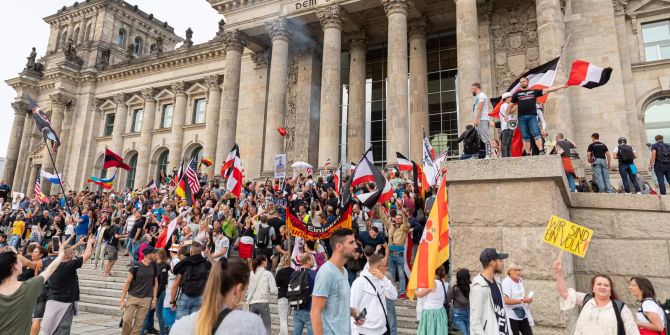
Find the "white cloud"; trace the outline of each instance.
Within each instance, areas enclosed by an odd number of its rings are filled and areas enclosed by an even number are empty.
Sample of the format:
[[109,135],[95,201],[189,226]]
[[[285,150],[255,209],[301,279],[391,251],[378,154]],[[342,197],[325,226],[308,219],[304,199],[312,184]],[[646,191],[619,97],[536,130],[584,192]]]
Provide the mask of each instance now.
[[[62,2],[51,0],[22,0],[20,1],[3,1],[0,13],[0,31],[4,32],[2,42],[3,48],[3,60],[0,64],[0,77],[3,81],[15,77],[23,70],[28,56],[32,47],[37,47],[38,58],[44,55],[47,46],[49,34],[49,26],[43,21],[44,17],[54,14],[64,5],[71,6],[75,1]],[[222,17],[204,0],[140,0],[128,2],[137,5],[142,11],[153,14],[158,20],[165,21],[173,27],[178,35],[184,37],[186,29],[190,27],[194,32],[193,39],[196,44],[208,41],[214,36],[218,28],[218,22]],[[17,93],[3,82],[0,86],[0,139],[0,157],[5,157],[13,122],[14,112],[10,105]],[[86,0],[79,0],[80,4]]]

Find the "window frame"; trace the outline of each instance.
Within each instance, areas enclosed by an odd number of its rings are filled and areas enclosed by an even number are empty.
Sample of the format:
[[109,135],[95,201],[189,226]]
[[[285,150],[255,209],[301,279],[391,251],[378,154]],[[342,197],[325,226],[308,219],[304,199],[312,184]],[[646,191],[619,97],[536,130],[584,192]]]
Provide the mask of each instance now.
[[[206,121],[206,114],[207,98],[203,97],[193,98],[192,116],[191,121],[191,125],[204,124]],[[198,104],[201,100],[202,102],[202,122],[197,122],[198,120],[197,116],[198,116],[197,112]]]
[[[139,133],[142,131],[143,115],[143,107],[138,107],[140,108],[134,108],[132,111],[132,117],[130,133]],[[137,113],[142,113],[138,121],[137,117]],[[139,120],[139,125],[138,123]]]
[[[174,104],[172,103],[166,103],[161,105],[161,118],[159,126],[160,129],[164,129],[171,128],[173,124],[174,120]],[[167,107],[170,107],[171,109],[170,111],[169,124],[166,124],[166,115]]]
[[[642,49],[644,54],[644,58],[646,62],[666,60],[670,59],[670,55],[664,58],[661,54],[661,47],[670,47],[670,17],[662,20],[655,20],[641,23],[640,27],[642,43]],[[646,42],[644,39],[644,34],[645,26],[649,27],[648,26],[657,24],[660,23],[664,23],[668,30],[668,35],[667,39],[661,41],[651,42]],[[655,51],[655,59],[649,60],[650,56],[647,52],[647,48],[654,47]]]
[[[105,121],[103,129],[103,136],[112,136],[115,124],[116,118],[115,119],[116,114],[114,113],[108,113],[106,114],[105,115]],[[112,120],[111,124],[108,122],[111,116]]]

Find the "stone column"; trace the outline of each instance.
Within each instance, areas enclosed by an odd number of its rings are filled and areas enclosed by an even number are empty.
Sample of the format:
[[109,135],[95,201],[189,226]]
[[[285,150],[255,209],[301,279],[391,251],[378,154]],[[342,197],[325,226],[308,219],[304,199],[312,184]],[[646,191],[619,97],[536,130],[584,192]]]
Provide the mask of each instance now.
[[388,162],[392,162],[395,152],[407,153],[409,149],[409,127],[408,104],[408,70],[407,17],[408,7],[412,4],[412,0],[381,0],[388,19],[388,73],[386,107],[386,157]]
[[[51,94],[50,97],[52,110],[51,117],[51,125],[57,135],[60,136],[66,105],[72,100],[61,93]],[[46,172],[54,173],[54,164],[51,159],[52,156],[55,161],[59,155],[63,155],[67,154],[60,149],[55,155],[51,148],[51,143],[50,141],[46,143],[50,148],[45,148],[42,167]],[[46,179],[42,179],[41,188],[43,194],[51,194],[51,182],[45,182]],[[49,154],[51,151],[51,157]]]
[[181,81],[172,84],[172,89],[175,95],[174,106],[174,110],[172,122],[172,131],[169,144],[169,153],[168,155],[169,167],[168,171],[172,171],[172,168],[180,166],[182,155],[182,150],[184,135],[184,131],[183,127],[185,122],[187,111],[187,98],[185,93],[186,83]]
[[286,107],[286,93],[287,93],[289,41],[292,34],[290,30],[288,21],[284,18],[279,19],[265,24],[270,36],[272,40],[272,52],[271,59],[266,117],[265,138],[265,146],[263,152],[263,165],[262,172],[269,172],[273,171],[273,155],[284,152],[284,138],[277,133],[277,127],[284,127]]
[[427,53],[426,46],[427,38],[428,22],[426,18],[421,18],[409,21],[409,57],[410,79],[409,83],[410,99],[410,146],[408,154],[410,158],[418,162],[421,161],[423,150],[422,148],[423,130],[429,135],[429,106],[427,96],[428,91],[427,84]]
[[472,124],[474,117],[472,110],[472,106],[473,102],[470,90],[472,83],[480,81],[481,74],[479,44],[478,37],[478,21],[476,0],[456,0],[456,21],[457,43],[458,83],[459,119],[459,133],[462,132],[467,124]]
[[12,183],[12,187],[16,189],[16,184],[13,183],[15,178],[15,173],[19,164],[20,152],[23,146],[21,145],[23,136],[25,131],[24,130],[28,106],[22,102],[13,102],[11,105],[14,110],[14,118],[9,141],[3,175],[2,179],[7,183]]
[[[26,196],[30,197],[35,194],[34,193],[34,186],[37,176],[38,170],[38,166],[34,163],[36,162],[31,162],[30,173],[27,185],[26,192]],[[41,187],[42,193],[44,193],[44,189],[43,188],[44,184],[42,182]]]
[[319,146],[318,163],[320,167],[329,159],[337,164],[339,160],[341,106],[341,59],[342,25],[345,20],[345,12],[338,4],[317,9],[316,14],[321,23],[324,32],[320,105]]
[[358,31],[349,35],[350,68],[349,81],[349,94],[347,124],[347,149],[348,157],[342,157],[342,160],[352,161],[356,161],[365,153],[365,113],[366,93],[365,89],[366,81],[366,56],[367,44],[365,31]]
[[154,127],[156,103],[155,97],[156,93],[156,90],[152,88],[144,88],[142,92],[144,103],[141,132],[140,137],[138,155],[135,178],[134,188],[139,188],[143,187],[147,184],[148,180],[152,139],[153,136],[151,132]]
[[22,133],[21,137],[21,141],[16,167],[15,174],[11,185],[13,190],[18,191],[24,190],[21,186],[23,180],[26,176],[25,175],[28,154],[30,149],[30,136],[32,128],[34,121],[31,114],[26,115],[25,111],[28,109],[28,105],[26,104],[19,108],[24,111],[25,119]]
[[[563,14],[561,6],[561,0],[536,0],[537,26],[539,49],[540,63],[544,63],[556,57],[561,54],[561,48],[565,41],[565,32],[563,22]],[[545,105],[544,112],[544,116],[547,123],[548,131],[554,134],[557,132],[563,132],[567,138],[572,138],[574,134],[573,130],[572,115],[569,101],[565,90],[551,94]],[[567,81],[566,70],[567,63],[565,59],[562,59],[558,66],[556,76],[554,81],[554,85],[559,85],[563,84]]]
[[[216,74],[205,76],[205,82],[208,87],[208,92],[205,116],[205,132],[203,150],[203,156],[207,157],[210,159],[217,159],[220,144],[217,141],[220,124],[220,107],[223,102],[221,94],[220,76]],[[209,168],[206,170],[211,181],[211,176],[210,174],[213,170]],[[220,165],[216,162],[215,166]]]
[[127,98],[126,94],[121,93],[114,95],[114,101],[117,108],[116,108],[114,124],[112,132],[112,144],[110,149],[114,152],[119,155],[123,155],[123,138],[122,136],[125,132],[126,120],[127,122],[128,107],[126,103]]
[[236,138],[237,119],[239,103],[241,64],[242,53],[247,42],[247,38],[245,34],[236,29],[225,33],[224,38],[226,54],[226,61],[222,95],[221,98],[221,112],[219,116],[218,139],[216,154],[216,163],[214,166],[207,168],[207,172],[211,179],[214,174],[217,166],[222,166],[224,160],[231,149],[234,145]]

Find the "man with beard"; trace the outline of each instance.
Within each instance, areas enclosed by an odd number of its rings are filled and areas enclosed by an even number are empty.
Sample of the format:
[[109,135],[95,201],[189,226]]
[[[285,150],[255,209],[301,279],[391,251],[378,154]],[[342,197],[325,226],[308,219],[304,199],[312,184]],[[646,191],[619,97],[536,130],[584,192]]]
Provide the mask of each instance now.
[[473,335],[507,335],[511,334],[508,319],[503,301],[501,281],[494,275],[499,275],[503,273],[503,260],[508,258],[509,255],[504,253],[498,253],[495,248],[485,248],[480,255],[480,261],[483,267],[483,271],[473,279],[470,294],[470,333]]
[[536,89],[534,90],[529,88],[529,81],[527,77],[522,77],[519,82],[521,89],[513,94],[511,102],[514,104],[509,114],[514,114],[518,109],[518,127],[520,128],[525,152],[530,155],[531,151],[531,145],[530,141],[532,137],[536,145],[540,150],[539,154],[544,156],[545,152],[542,142],[542,136],[537,118],[538,116],[536,104],[539,97],[562,89],[568,87],[567,84],[555,87],[544,89]]

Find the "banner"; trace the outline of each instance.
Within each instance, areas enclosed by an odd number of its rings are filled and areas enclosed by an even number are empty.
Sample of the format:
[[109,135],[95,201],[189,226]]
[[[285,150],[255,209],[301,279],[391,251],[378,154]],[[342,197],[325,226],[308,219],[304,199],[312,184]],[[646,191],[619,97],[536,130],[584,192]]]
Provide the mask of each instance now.
[[574,254],[580,257],[584,257],[587,250],[593,234],[592,230],[561,218],[553,214],[547,225],[543,238],[544,242]]
[[295,215],[289,205],[286,216],[286,224],[289,234],[296,237],[299,237],[305,240],[316,240],[327,239],[331,237],[332,233],[338,229],[343,228],[352,229],[352,207],[350,203],[346,208],[338,220],[329,226],[319,227],[312,225],[307,225]]
[[286,154],[278,154],[274,155],[274,178],[277,179],[282,179],[286,178],[287,157]]

